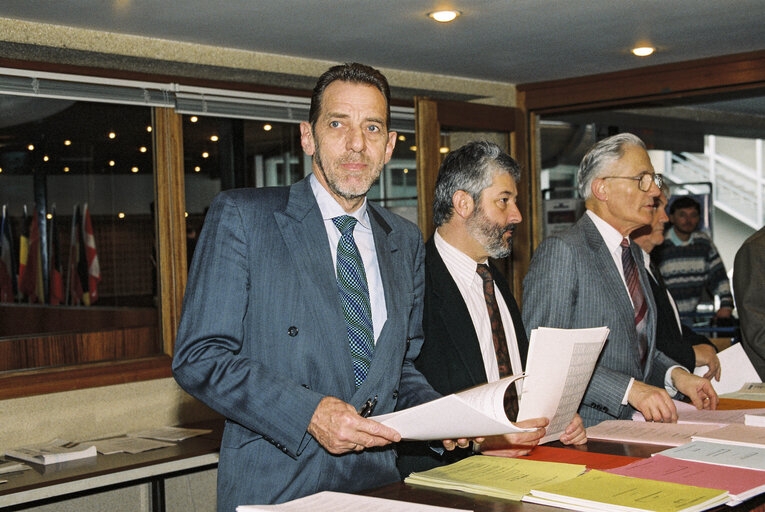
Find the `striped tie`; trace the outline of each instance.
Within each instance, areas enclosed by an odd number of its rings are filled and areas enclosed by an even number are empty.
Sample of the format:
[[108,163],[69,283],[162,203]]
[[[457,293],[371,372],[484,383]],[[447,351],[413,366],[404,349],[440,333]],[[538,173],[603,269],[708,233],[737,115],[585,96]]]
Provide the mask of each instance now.
[[646,327],[647,321],[646,317],[647,309],[647,304],[639,280],[639,275],[630,248],[630,243],[628,239],[624,238],[621,243],[622,251],[622,262],[625,279],[634,308],[635,324],[638,336],[639,345],[638,346],[641,365],[644,367],[648,348]]
[[353,367],[355,384],[357,388],[363,383],[367,375],[371,360],[374,347],[374,335],[368,285],[362,260],[353,236],[353,231],[358,219],[348,215],[332,218],[333,222],[341,233],[337,248],[337,277],[338,287],[347,326],[348,338]]

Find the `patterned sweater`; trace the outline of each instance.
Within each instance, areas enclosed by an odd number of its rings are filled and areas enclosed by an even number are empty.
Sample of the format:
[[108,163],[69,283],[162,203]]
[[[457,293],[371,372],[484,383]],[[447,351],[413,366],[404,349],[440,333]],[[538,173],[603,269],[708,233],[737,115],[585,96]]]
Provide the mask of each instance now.
[[705,289],[711,296],[718,295],[721,300],[721,307],[733,308],[734,305],[729,282],[724,265],[714,244],[707,234],[700,231],[693,232],[688,242],[682,245],[675,245],[670,236],[666,237],[665,241],[652,252],[652,258],[659,269],[672,296],[676,301],[680,315],[693,316]]

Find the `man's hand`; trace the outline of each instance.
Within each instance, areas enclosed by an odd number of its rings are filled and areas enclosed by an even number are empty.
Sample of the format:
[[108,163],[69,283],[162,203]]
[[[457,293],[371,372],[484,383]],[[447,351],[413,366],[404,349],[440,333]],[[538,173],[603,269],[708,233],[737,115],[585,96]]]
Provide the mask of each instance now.
[[721,365],[715,349],[710,345],[703,343],[692,346],[695,356],[695,366],[697,367],[707,365],[710,369],[702,376],[710,381],[713,376],[719,383],[721,375]]
[[636,380],[635,379],[628,395],[628,403],[633,407],[642,413],[646,421],[655,421],[673,423],[677,422],[677,413],[676,408],[666,390],[655,387]]
[[560,438],[561,442],[566,445],[581,445],[587,443],[586,431],[581,418],[577,412]]
[[535,428],[536,430],[529,432],[514,433],[487,437],[484,441],[480,443],[480,450],[483,454],[510,457],[516,457],[528,454],[539,442],[544,436],[546,432],[545,428],[549,423],[548,418],[534,418],[515,423],[520,428]]
[[719,402],[719,399],[709,380],[689,373],[684,369],[679,367],[673,369],[671,375],[674,387],[679,391],[690,398],[694,406],[698,409],[703,409],[712,410],[716,409]]
[[328,452],[337,455],[354,451],[361,451],[365,448],[384,446],[401,440],[400,434],[394,430],[375,421],[361,417],[351,405],[334,397],[326,396],[319,403],[312,417],[307,430]]

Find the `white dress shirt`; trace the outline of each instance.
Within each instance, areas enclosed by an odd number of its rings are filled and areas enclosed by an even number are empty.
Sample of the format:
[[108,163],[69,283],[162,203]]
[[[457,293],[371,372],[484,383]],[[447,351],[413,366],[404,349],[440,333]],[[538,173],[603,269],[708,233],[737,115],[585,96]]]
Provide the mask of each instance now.
[[375,344],[387,319],[387,312],[382,281],[372,232],[368,214],[366,197],[361,207],[351,214],[346,213],[340,205],[318,181],[313,173],[309,178],[312,190],[322,214],[332,256],[333,265],[336,274],[337,247],[341,235],[331,218],[346,215],[350,215],[357,219],[357,223],[354,228],[354,238],[363,262],[369,288]]
[[[436,230],[434,236],[434,243],[446,267],[457,286],[469,312],[479,343],[488,382],[494,382],[500,379],[493,339],[491,325],[483,290],[483,279],[476,272],[477,262],[458,249],[447,243]],[[513,375],[522,373],[523,368],[518,349],[515,331],[511,315],[504,299],[499,289],[495,285],[494,289],[505,333]]]

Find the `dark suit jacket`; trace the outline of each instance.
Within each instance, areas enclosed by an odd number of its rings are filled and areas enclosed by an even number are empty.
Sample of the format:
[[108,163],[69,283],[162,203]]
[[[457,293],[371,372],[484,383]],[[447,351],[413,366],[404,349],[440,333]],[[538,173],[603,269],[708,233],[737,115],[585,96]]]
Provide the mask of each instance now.
[[682,330],[678,328],[677,321],[665,287],[662,282],[654,277],[658,275],[658,269],[652,268],[653,275],[649,274],[649,279],[652,291],[657,308],[657,325],[656,332],[657,348],[672,359],[678,362],[692,373],[695,368],[695,354],[693,350],[693,345],[704,344],[714,345],[705,337],[696,333],[686,325],[682,324]]
[[[488,382],[477,336],[467,307],[455,283],[436,248],[433,238],[426,243],[425,272],[425,291],[423,325],[425,341],[415,364],[435,390],[446,395]],[[458,449],[440,455],[425,443],[400,443],[398,448],[399,456],[398,465],[400,474],[405,477],[413,471],[422,471],[456,461],[470,454],[469,450]],[[528,348],[528,341],[517,304],[503,275],[493,264],[489,267],[495,283],[506,303],[513,320],[521,361],[525,364]]]
[[735,299],[741,326],[743,347],[760,377],[765,381],[765,295],[763,291],[765,287],[765,226],[746,240],[738,251],[735,258],[733,280]]
[[368,208],[385,295],[388,318],[378,338],[366,381],[355,389],[346,328],[325,226],[307,178],[290,187],[233,190],[221,193],[210,206],[190,270],[173,363],[174,375],[181,387],[227,418],[221,446],[218,474],[218,510],[232,512],[237,505],[282,502],[323,490],[356,491],[398,480],[393,447],[335,456],[326,451],[306,430],[319,401],[329,394],[360,408],[369,397],[379,396],[375,414],[383,414],[439,397],[412,363],[422,345],[422,300],[424,284],[424,245],[417,226],[369,202]]
[[[641,366],[634,320],[634,310],[624,283],[602,236],[586,213],[576,224],[563,233],[546,238],[535,251],[527,274],[524,280],[523,317],[527,331],[538,327],[571,328],[587,328],[607,326],[610,332],[578,411],[586,428],[607,419],[628,419],[634,411],[630,406],[621,404],[631,378],[662,388],[666,371],[677,363],[656,349],[656,309],[644,264],[637,265],[641,286],[648,303],[648,353],[645,366]],[[632,242],[631,249],[635,262],[643,262],[642,251]]]

